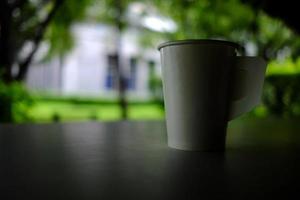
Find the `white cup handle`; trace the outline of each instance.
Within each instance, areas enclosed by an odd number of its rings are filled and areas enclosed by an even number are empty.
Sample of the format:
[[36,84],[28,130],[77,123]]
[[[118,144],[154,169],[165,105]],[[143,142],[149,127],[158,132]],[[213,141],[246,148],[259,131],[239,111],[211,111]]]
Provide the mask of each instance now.
[[258,57],[249,57],[239,56],[235,58],[234,73],[231,83],[231,98],[229,108],[229,115],[228,119],[229,121],[249,111],[254,107],[260,103],[261,96],[265,74],[266,68],[266,62],[262,58]]

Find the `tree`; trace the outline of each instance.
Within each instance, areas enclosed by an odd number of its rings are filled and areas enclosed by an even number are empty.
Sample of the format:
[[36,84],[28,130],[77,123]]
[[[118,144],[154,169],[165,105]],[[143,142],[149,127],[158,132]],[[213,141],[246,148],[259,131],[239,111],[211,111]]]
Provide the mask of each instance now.
[[[170,1],[156,0],[155,3],[160,10],[167,16],[171,17],[176,23],[178,27],[177,32],[160,35],[166,39],[209,38],[225,39],[235,41],[243,45],[247,51],[246,54],[263,56],[270,64],[268,69],[274,69],[272,63],[276,60],[281,60],[277,69],[280,73],[269,75],[268,73],[265,82],[263,97],[264,109],[266,113],[278,116],[300,116],[299,96],[298,94],[300,78],[299,73],[295,71],[299,65],[300,41],[299,33],[300,27],[296,16],[296,12],[291,9],[296,3],[289,0],[283,3],[270,0],[264,0],[260,1],[254,0],[229,0],[225,1],[217,0],[203,0],[199,1],[193,0],[178,0]],[[282,74],[283,71],[292,69],[293,73],[287,74]]]
[[176,39],[197,38],[212,38],[232,40],[241,44],[244,46],[251,44],[256,50],[255,54],[261,55],[267,60],[273,59],[286,48],[290,49],[291,55],[296,56],[299,54],[300,40],[297,34],[278,19],[275,19],[269,16],[257,7],[252,7],[249,5],[244,3],[240,0],[229,0],[225,1],[219,0],[203,0],[199,1],[195,0],[175,0],[171,1],[155,0],[154,2],[156,6],[164,15],[168,16],[174,20],[178,27],[177,31],[173,33],[166,33],[161,36],[167,39],[172,40]]
[[[21,0],[2,0],[0,4],[0,61],[1,79],[8,83],[15,81],[22,81],[26,76],[28,69],[33,58],[45,36],[49,27],[52,26],[52,30],[60,28],[61,32],[67,33],[68,29],[73,21],[81,18],[84,14],[85,9],[90,1],[88,0],[83,0],[79,1],[71,0],[66,1],[64,0],[41,0],[37,1]],[[51,51],[58,50],[55,46],[59,40],[57,37],[55,40],[51,40]],[[13,66],[17,68],[17,70],[13,70]],[[62,44],[66,44],[65,40]]]
[[298,5],[298,2],[293,0],[285,0],[284,3],[280,1],[268,0],[240,0],[244,3],[246,3],[250,5],[256,10],[262,10],[266,12],[266,13],[274,18],[276,18],[280,19],[285,22],[288,26],[299,33],[300,31],[300,26],[298,20],[298,14],[296,9]]
[[46,38],[50,44],[49,55],[62,54],[72,47],[72,38],[69,31],[72,22],[80,19],[84,16],[85,10],[91,0],[83,0],[79,1],[73,0],[38,0],[34,1],[24,0],[0,0],[0,85],[1,83],[0,92],[0,121],[11,122],[15,120],[13,113],[16,113],[17,106],[24,103],[28,96],[24,88],[16,82],[22,82],[25,78],[32,60],[40,45]]
[[[29,65],[32,60],[34,55],[37,50],[39,45],[42,40],[47,27],[48,27],[55,14],[63,2],[62,0],[55,0],[51,2],[43,1],[35,4],[28,1],[23,0],[7,1],[1,1],[1,18],[0,52],[1,57],[0,61],[0,65],[2,72],[2,79],[7,83],[17,80],[19,81],[24,79],[26,73]],[[19,55],[25,45],[31,45],[30,50],[24,58],[20,61]],[[17,65],[18,69],[18,73],[14,74],[12,70],[13,65]],[[48,13],[42,19],[37,15],[43,13],[41,12]]]
[[128,6],[131,1],[129,0],[104,0],[100,5],[102,8],[96,18],[101,22],[109,24],[116,28],[116,42],[115,40],[116,50],[115,54],[116,56],[116,73],[118,85],[119,100],[119,104],[121,108],[121,115],[122,119],[128,119],[128,104],[126,98],[126,81],[123,72],[123,65],[121,61],[122,53],[121,49],[122,45],[121,36],[123,32],[127,25],[127,22],[125,18],[126,11]]
[[124,28],[124,24],[123,19],[125,11],[126,6],[125,8],[124,0],[114,0],[114,5],[115,11],[114,22],[117,28],[117,35],[116,46],[117,46],[116,50],[117,66],[116,64],[117,70],[118,83],[119,97],[119,103],[121,108],[122,114],[122,119],[127,119],[128,115],[127,109],[126,92],[126,87],[125,78],[122,72],[122,64],[121,59],[120,59],[122,55],[121,48],[122,43],[121,39],[121,35]]

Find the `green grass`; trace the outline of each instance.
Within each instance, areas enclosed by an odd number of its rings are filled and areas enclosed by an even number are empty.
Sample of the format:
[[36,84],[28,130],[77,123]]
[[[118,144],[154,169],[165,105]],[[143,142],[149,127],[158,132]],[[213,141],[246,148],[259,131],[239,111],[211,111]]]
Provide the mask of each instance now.
[[[37,100],[33,107],[32,107],[30,111],[30,115],[34,122],[50,122],[54,121],[54,118],[59,118],[59,121],[74,121],[97,120],[103,120],[107,121],[112,120],[119,120],[121,116],[121,110],[118,104],[114,103],[109,103],[105,104],[101,103],[81,103],[70,101],[64,100],[60,101],[44,100]],[[139,120],[146,119],[164,119],[164,112],[162,108],[157,104],[153,103],[140,103],[138,104],[129,104],[128,111],[129,119]]]

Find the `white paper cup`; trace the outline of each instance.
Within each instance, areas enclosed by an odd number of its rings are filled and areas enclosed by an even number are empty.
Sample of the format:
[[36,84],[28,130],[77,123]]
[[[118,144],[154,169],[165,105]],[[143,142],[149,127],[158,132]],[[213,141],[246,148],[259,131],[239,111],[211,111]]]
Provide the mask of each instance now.
[[[185,150],[212,151],[224,151],[225,147],[226,130],[228,120],[238,115],[248,111],[259,102],[259,98],[263,83],[265,68],[265,62],[258,58],[240,57],[236,57],[236,51],[240,46],[233,42],[214,40],[184,40],[164,43],[158,46],[161,55],[164,97],[166,109],[166,117],[168,140],[168,146],[175,148]],[[253,74],[259,77],[251,78],[251,71],[243,68],[251,68],[250,64],[258,64],[260,74]],[[241,85],[241,87],[236,87],[236,85]]]

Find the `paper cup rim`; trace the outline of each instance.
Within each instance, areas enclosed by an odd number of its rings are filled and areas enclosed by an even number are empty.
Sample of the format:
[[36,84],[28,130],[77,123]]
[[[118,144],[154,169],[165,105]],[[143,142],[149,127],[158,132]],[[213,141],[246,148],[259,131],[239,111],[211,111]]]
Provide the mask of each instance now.
[[185,40],[181,40],[171,41],[165,42],[159,45],[157,49],[160,50],[165,47],[179,45],[196,44],[207,44],[224,45],[231,46],[237,49],[243,48],[239,45],[240,44],[234,42],[225,40],[207,39],[189,39]]

